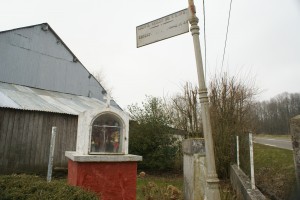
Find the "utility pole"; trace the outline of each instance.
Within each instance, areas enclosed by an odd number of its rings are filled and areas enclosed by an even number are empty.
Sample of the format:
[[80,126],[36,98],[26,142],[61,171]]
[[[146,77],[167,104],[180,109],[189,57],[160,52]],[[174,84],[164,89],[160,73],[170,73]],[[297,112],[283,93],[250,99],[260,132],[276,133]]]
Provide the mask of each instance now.
[[207,93],[207,89],[205,83],[203,66],[200,45],[199,36],[199,32],[198,19],[196,16],[196,12],[194,2],[193,0],[188,0],[189,6],[190,16],[189,21],[191,25],[190,29],[193,39],[196,61],[197,68],[199,87],[199,95],[201,107],[201,112],[203,123],[203,127],[205,143],[206,157],[207,164],[206,179],[207,186],[205,194],[207,200],[220,200],[219,185],[219,180],[217,176],[215,163],[214,148],[211,127],[209,107],[209,102]]

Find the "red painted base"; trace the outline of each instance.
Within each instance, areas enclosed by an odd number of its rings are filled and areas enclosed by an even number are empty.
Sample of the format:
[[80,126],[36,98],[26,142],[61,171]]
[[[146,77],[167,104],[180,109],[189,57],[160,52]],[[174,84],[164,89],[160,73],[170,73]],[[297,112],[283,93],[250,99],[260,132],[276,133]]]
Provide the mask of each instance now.
[[69,159],[68,164],[68,182],[70,185],[79,186],[95,192],[101,197],[101,200],[135,200],[136,196],[137,162],[75,162]]

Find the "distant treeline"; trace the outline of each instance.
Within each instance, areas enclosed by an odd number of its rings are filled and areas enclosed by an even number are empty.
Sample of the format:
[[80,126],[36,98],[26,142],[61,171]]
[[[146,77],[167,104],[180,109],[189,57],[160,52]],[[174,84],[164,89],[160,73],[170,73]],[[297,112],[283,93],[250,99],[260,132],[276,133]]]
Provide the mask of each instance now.
[[291,94],[286,92],[276,96],[268,101],[264,101],[256,103],[254,111],[255,116],[254,119],[257,120],[255,124],[256,124],[256,133],[277,134],[289,134],[289,120],[293,117],[300,115],[300,93],[293,93]]

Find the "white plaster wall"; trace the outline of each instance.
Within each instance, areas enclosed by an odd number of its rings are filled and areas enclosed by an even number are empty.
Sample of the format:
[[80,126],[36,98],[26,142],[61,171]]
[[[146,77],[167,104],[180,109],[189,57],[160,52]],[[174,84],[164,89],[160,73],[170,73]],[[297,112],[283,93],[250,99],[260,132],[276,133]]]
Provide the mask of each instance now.
[[205,146],[204,139],[196,138],[191,139],[187,139],[183,141],[183,155],[184,155],[183,159],[184,165],[183,164],[184,178],[184,199],[193,200],[201,200],[206,199],[205,197],[206,191],[205,193],[206,187],[206,163]]
[[193,182],[194,175],[193,177],[194,169],[194,161],[193,156],[185,155],[184,156],[183,160],[184,164],[183,168],[184,176],[184,199],[188,199],[193,200],[194,192],[194,184],[193,186],[194,180]]
[[206,171],[205,156],[199,154],[187,155],[189,154],[184,154],[184,169],[183,167],[184,173],[184,197],[185,199],[194,200],[205,199],[206,178]]

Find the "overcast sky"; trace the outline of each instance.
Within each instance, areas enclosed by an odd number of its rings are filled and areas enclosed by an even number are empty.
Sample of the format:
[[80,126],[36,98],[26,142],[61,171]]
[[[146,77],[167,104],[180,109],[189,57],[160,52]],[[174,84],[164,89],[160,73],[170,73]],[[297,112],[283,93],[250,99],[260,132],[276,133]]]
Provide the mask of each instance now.
[[[0,11],[0,31],[47,22],[62,39],[89,71],[101,71],[105,78],[106,85],[112,89],[114,99],[124,109],[130,104],[143,101],[146,95],[160,96],[170,96],[180,91],[181,85],[187,81],[197,84],[197,76],[192,37],[189,33],[136,49],[136,26],[140,25],[186,8],[189,0],[53,0],[49,1],[41,0],[10,0],[1,2]],[[255,77],[256,85],[262,92],[258,99],[265,100],[285,91],[290,92],[300,92],[300,0],[233,0],[231,17],[224,66],[221,70],[222,59],[230,0],[205,0],[206,14],[207,62],[207,83],[217,71],[226,71],[232,75],[249,76]],[[195,0],[201,33],[201,45],[203,58],[204,53],[202,0]]]

